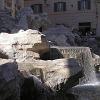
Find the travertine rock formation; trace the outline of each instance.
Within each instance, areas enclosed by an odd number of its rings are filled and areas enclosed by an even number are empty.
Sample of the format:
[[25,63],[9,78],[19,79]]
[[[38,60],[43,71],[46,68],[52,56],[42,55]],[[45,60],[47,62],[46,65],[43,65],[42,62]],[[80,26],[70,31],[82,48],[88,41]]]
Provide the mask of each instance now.
[[16,63],[12,60],[0,59],[0,100],[20,100],[20,83],[19,79],[20,81],[19,74],[19,73],[17,69],[18,67]]
[[39,59],[39,55],[43,53],[48,51],[49,49],[49,45],[44,35],[39,32],[38,31],[29,29],[30,30],[24,31],[19,31],[19,32],[14,34],[2,33],[0,35],[0,56],[1,54],[2,58],[6,58],[15,59],[21,61],[27,60],[30,59]]
[[[29,100],[27,99],[34,100],[52,100],[50,99],[55,100],[55,99],[60,100],[67,100],[66,94],[67,89],[68,89],[79,83],[79,78],[81,78],[83,74],[82,72],[84,68],[84,71],[89,70],[90,67],[92,68],[91,63],[91,57],[92,59],[91,53],[89,48],[80,47],[76,47],[64,48],[60,47],[50,48],[53,49],[57,49],[57,51],[61,54],[55,54],[56,52],[51,51],[49,47],[49,45],[44,35],[39,32],[35,30],[28,30],[24,31],[22,30],[17,33],[13,34],[1,33],[0,36],[0,56],[1,60],[0,62],[3,62],[0,68],[5,68],[5,70],[1,69],[2,74],[0,78],[2,82],[3,81],[2,79],[6,80],[5,83],[1,83],[6,85],[8,79],[10,87],[12,84],[13,80],[13,76],[15,76],[17,80],[15,80],[13,84],[14,84],[15,93],[13,95],[13,87],[11,90],[12,92],[9,92],[9,95],[3,97],[7,97],[1,100],[5,100],[7,98],[11,100],[13,100],[13,96],[16,95],[16,96],[15,100],[19,100],[21,96],[21,100]],[[8,66],[10,62],[9,59],[13,59],[16,61],[10,66],[9,70]],[[48,60],[48,55],[49,53],[49,57],[57,56],[59,55],[59,57],[55,59],[50,58],[51,60]],[[40,60],[41,56],[47,56],[47,59],[43,60]],[[16,62],[18,66],[14,70],[15,62]],[[89,73],[83,73],[90,76],[91,71],[90,69]],[[85,69],[84,65],[85,66],[90,66],[88,69]],[[5,88],[4,95],[7,93]],[[6,67],[6,63],[5,61],[7,61],[7,69]],[[12,80],[11,83],[9,80]],[[4,61],[3,59],[7,59]],[[7,87],[8,88],[9,88],[8,84]],[[2,91],[1,87],[0,91]],[[65,96],[65,98],[62,97]],[[8,72],[8,77],[7,75]],[[17,88],[16,86],[17,83]],[[60,92],[60,97],[59,95]]]
[[[60,86],[63,82],[64,85],[68,80],[71,77],[75,75],[81,71],[82,69],[79,65],[77,61],[74,59],[59,59],[57,60],[49,60],[45,61],[41,60],[33,60],[33,62],[25,61],[27,62],[21,62],[23,63],[18,62],[18,66],[20,67],[18,67],[21,72],[23,72],[23,74],[26,78],[27,77],[31,75],[34,75],[40,79],[44,84],[45,82],[45,85],[49,87],[50,87],[53,91],[55,87],[58,86],[59,86],[59,89],[57,90],[60,90]],[[55,90],[56,92],[56,89]]]
[[[58,48],[59,52],[63,55],[64,59],[48,60],[45,61],[41,60],[35,60],[33,61],[34,63],[28,61],[19,63],[18,62],[19,66],[19,70],[22,71],[26,71],[29,75],[32,74],[36,76],[40,77],[41,81],[42,81],[48,86],[52,88],[55,88],[56,86],[60,86],[62,82],[63,83],[66,83],[68,80],[70,78],[83,70],[83,73],[86,80],[82,79],[82,82],[89,81],[90,81],[92,76],[90,77],[91,74],[95,74],[91,72],[93,71],[91,70],[94,70],[93,63],[93,61],[90,49],[86,47],[72,47],[66,48],[60,47],[55,47],[56,50]],[[76,78],[78,82],[79,80],[78,78]],[[52,51],[51,54],[53,53]],[[86,71],[87,70],[89,71]],[[81,75],[80,76],[81,78]],[[53,77],[54,76],[56,77]],[[73,83],[74,85],[74,82]]]

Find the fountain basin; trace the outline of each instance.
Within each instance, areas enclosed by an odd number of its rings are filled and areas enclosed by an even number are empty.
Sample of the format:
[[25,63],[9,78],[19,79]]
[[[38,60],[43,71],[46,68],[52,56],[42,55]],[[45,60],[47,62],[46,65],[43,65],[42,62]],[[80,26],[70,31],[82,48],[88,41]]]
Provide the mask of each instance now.
[[78,100],[100,100],[100,82],[96,82],[94,83],[87,84],[79,85],[78,85],[74,87],[71,89],[71,93],[78,96]]

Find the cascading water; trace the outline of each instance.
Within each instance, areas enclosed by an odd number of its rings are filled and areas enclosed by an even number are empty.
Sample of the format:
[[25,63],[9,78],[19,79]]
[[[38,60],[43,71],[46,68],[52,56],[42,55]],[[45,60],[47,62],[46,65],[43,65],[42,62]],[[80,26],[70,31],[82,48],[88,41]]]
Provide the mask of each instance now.
[[82,80],[81,78],[79,84],[88,84],[97,83],[98,82],[96,76],[95,69],[93,65],[93,61],[91,52],[89,48],[85,49],[83,53],[81,55],[81,65],[83,69],[84,76]]
[[81,57],[82,55],[81,63],[83,68],[84,76],[81,80],[80,78],[79,85],[76,86],[71,89],[73,94],[78,95],[79,96],[78,100],[100,100],[100,84],[97,79],[96,76],[95,69],[93,65],[92,57],[90,49],[88,48],[89,49],[85,49],[84,53],[82,53]]
[[[68,59],[72,58],[76,58],[74,59],[78,60],[79,65],[82,67],[84,75],[85,76],[81,79],[80,80],[79,84],[84,84],[97,82],[96,74],[95,73],[95,69],[93,65],[93,61],[92,56],[90,49],[91,48],[85,47],[53,47],[51,48],[55,48],[60,51],[63,56]],[[51,54],[53,54],[53,51],[51,51]]]
[[79,64],[83,71],[83,75],[85,75],[80,79],[79,80],[79,84],[73,87],[68,91],[70,92],[75,95],[76,95],[77,100],[100,100],[100,82],[97,80],[94,66],[93,61],[93,60],[90,48],[86,47],[54,47],[52,48],[57,48],[61,53],[63,56],[64,57],[68,59],[73,58],[75,58],[79,63]]

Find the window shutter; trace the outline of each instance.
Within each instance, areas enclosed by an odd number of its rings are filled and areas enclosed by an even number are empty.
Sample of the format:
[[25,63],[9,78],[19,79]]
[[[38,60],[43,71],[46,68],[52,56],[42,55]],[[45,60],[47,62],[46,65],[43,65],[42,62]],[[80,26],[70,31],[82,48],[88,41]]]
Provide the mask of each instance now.
[[54,3],[54,12],[57,12],[57,3]]
[[81,1],[78,1],[78,10],[81,10]]
[[66,2],[63,2],[63,11],[66,11]]

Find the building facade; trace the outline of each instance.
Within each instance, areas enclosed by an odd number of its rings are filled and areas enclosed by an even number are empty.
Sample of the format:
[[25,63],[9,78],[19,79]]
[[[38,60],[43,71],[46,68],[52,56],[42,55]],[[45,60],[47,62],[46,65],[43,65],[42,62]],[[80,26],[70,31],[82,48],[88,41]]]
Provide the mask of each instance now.
[[6,1],[5,3],[7,7],[7,4],[10,4],[6,2],[10,1],[12,3],[11,5],[12,13],[13,17],[16,13],[15,12],[21,8],[30,6],[33,10],[33,13],[36,14],[47,13],[48,15],[48,19],[50,20],[51,24],[50,26],[52,27],[58,25],[64,25],[64,26],[72,28],[74,30],[78,30],[82,32],[83,34],[83,35],[90,31],[96,31],[98,35],[100,30],[99,28],[100,24],[100,0],[4,0]]
[[97,27],[97,8],[96,1],[94,0],[24,0],[24,6],[31,6],[33,10],[34,13],[41,13],[46,12],[48,14],[48,18],[49,18],[52,24],[51,26],[62,25],[72,28],[72,29],[81,31],[83,34],[83,35],[90,31],[95,31]]

